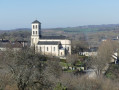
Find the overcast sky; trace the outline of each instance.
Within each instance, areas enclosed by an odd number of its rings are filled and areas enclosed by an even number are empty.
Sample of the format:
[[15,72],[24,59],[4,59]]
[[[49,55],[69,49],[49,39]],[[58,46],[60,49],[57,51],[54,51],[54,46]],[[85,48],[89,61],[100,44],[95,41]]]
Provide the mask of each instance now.
[[36,19],[40,21],[42,24],[42,28],[64,27],[70,27],[86,25],[90,25],[109,24],[119,24],[119,0],[0,0],[0,29],[6,29],[25,28],[30,28],[31,26],[31,22],[32,22]]

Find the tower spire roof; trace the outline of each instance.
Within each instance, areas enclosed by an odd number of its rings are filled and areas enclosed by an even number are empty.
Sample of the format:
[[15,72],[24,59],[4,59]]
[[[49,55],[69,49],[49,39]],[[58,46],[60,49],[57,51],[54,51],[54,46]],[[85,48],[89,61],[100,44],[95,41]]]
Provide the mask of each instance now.
[[36,20],[31,23],[38,23],[42,24],[37,20]]

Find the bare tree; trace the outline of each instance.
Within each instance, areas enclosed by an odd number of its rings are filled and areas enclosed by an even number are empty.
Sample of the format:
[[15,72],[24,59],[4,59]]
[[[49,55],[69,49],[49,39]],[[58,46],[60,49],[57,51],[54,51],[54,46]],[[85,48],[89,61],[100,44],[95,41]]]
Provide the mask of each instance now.
[[9,50],[5,52],[4,51],[3,57],[3,61],[2,63],[6,66],[4,67],[9,67],[7,68],[12,75],[12,79],[15,80],[15,84],[16,83],[19,90],[24,90],[28,89],[29,90],[31,88],[33,90],[43,89],[47,89],[51,87],[51,83],[49,82],[48,81],[47,76],[46,78],[43,74],[43,70],[45,66],[45,65],[46,64],[42,63],[45,58],[46,60],[45,56],[39,54],[35,54],[31,49],[26,49],[19,51],[15,51],[15,52],[11,50]]
[[72,54],[79,54],[79,52],[83,52],[84,50],[88,48],[88,43],[85,41],[80,41],[82,40],[78,41],[80,40],[76,41],[75,40],[73,41],[72,42]]
[[[73,70],[73,66],[75,66],[75,65],[79,59],[77,54],[73,54],[71,55],[67,55],[66,59],[67,65],[68,63],[71,64]],[[69,67],[69,66],[68,65],[68,67]]]
[[96,70],[98,77],[102,72],[102,71],[107,69],[111,60],[112,54],[114,53],[114,49],[113,44],[111,40],[106,40],[108,41],[102,42],[102,43],[99,47],[97,54],[97,56],[93,56],[90,61],[91,62],[88,62],[91,67],[95,69],[97,69],[97,72]]
[[62,86],[65,86],[66,88],[66,90],[118,90],[119,88],[118,83],[114,82],[113,82],[110,80],[106,78],[102,77],[97,78],[93,79],[87,78],[87,76],[76,76],[72,74],[67,73],[63,73],[61,77],[61,82]]

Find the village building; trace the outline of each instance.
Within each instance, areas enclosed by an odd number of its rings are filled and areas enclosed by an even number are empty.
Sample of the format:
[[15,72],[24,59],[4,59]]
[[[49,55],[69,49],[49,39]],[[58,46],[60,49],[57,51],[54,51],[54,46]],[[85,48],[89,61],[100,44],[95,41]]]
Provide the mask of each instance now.
[[88,56],[96,56],[97,54],[98,47],[89,47],[89,48],[79,52],[79,55]]
[[66,38],[67,37],[60,35],[62,36],[43,36],[41,33],[41,24],[38,20],[34,20],[36,21],[32,22],[32,28],[31,43],[31,47],[34,47],[36,52],[40,53],[44,55],[49,55],[61,57],[66,57],[66,55],[71,54],[71,41]]
[[11,50],[17,51],[23,48],[27,47],[28,43],[27,41],[11,41],[4,39],[0,39],[0,53],[2,51],[6,51],[8,49],[13,49]]

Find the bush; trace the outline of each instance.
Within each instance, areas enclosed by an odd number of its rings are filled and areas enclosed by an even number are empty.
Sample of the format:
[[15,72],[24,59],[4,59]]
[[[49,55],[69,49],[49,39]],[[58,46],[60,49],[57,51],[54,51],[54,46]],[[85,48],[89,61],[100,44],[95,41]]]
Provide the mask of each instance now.
[[111,64],[105,75],[106,77],[111,79],[119,81],[119,65],[117,64]]
[[66,63],[66,59],[60,59],[60,62]]

